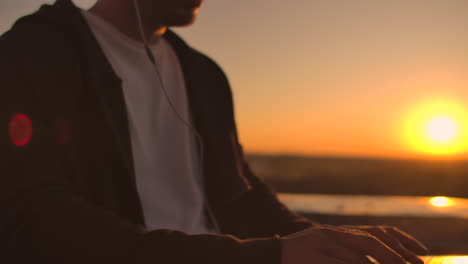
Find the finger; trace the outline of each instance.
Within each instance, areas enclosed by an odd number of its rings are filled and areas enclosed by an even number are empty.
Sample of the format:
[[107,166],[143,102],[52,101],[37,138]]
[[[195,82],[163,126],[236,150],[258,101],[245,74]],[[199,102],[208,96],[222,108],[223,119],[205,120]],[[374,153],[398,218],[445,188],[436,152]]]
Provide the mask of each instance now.
[[362,253],[365,255],[370,255],[380,263],[383,264],[406,264],[406,262],[401,256],[378,239],[367,233],[360,232],[362,233],[345,232],[328,229],[322,230],[327,233],[332,237],[339,243],[348,248],[360,251]]
[[358,234],[368,235],[369,234],[368,230],[376,228],[375,226],[340,226],[339,229],[344,231],[353,233]]
[[[372,226],[342,226],[343,228],[347,228],[356,230],[365,231],[369,233],[374,233],[377,228],[381,229],[390,236],[397,240],[400,245],[407,250],[411,251],[411,253],[415,253],[421,255],[428,255],[428,249],[418,241],[408,234],[395,227],[387,226],[378,226],[380,227]],[[376,235],[375,233],[372,235]]]
[[414,238],[405,232],[404,232],[397,228],[393,227],[385,227],[386,231],[397,239],[402,243],[404,247],[420,255],[426,255],[429,253],[428,249],[424,245]]
[[368,230],[366,231],[368,232],[376,237],[383,242],[388,246],[394,250],[408,261],[414,264],[424,264],[424,262],[415,254],[411,251],[405,248],[399,241],[399,240],[394,237],[390,234],[386,232],[386,230],[382,227],[375,227]]
[[320,226],[309,228],[299,231],[295,233],[290,234],[284,237],[290,239],[300,237],[308,236],[312,234],[314,234],[319,230],[324,228],[328,228],[332,226],[323,225],[320,225]]
[[349,264],[373,264],[373,262],[366,257],[368,256],[366,256],[359,251],[353,250],[345,247],[339,246],[337,246],[337,247],[324,250],[324,254],[341,260]]

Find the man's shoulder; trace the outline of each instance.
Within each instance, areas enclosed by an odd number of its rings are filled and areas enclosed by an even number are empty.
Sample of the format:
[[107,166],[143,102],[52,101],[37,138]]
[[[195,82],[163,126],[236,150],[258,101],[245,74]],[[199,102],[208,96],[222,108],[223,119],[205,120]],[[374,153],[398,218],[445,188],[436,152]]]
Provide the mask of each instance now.
[[19,102],[34,101],[45,98],[48,105],[52,102],[56,103],[60,98],[64,98],[63,94],[70,90],[79,74],[79,66],[76,60],[79,55],[79,51],[76,47],[77,43],[73,43],[73,39],[59,26],[43,15],[37,12],[18,20],[9,31],[0,36],[0,89],[2,93],[1,103],[11,109],[20,109]]
[[225,78],[225,74],[224,71],[216,61],[212,58],[206,54],[195,48],[191,46],[181,37],[173,31],[169,30],[165,36],[166,38],[181,56],[182,63],[188,64],[194,68],[206,72],[210,74],[217,74]]
[[54,8],[50,6],[44,6],[39,10],[32,14],[22,17],[15,22],[12,28],[0,36],[0,56],[2,59],[0,62],[0,67],[9,67],[13,64],[21,63],[24,68],[30,64],[43,63],[51,64],[55,58],[62,58],[67,55],[70,56],[71,43],[71,39],[62,26],[50,18],[50,10]]

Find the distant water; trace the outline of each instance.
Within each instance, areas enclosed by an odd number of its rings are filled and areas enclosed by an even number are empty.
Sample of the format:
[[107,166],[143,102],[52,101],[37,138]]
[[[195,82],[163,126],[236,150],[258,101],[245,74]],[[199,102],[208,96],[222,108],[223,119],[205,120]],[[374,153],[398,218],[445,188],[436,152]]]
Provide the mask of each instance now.
[[329,195],[305,194],[279,194],[280,198],[288,207],[297,212],[305,214],[312,214],[316,213],[320,214],[341,215],[381,216],[406,216],[429,217],[451,217],[468,219],[468,199],[453,198],[447,197],[440,198],[428,197],[383,196]]
[[394,159],[350,158],[343,157],[337,158],[323,157],[289,156],[261,155],[249,155],[248,158],[252,168],[257,175],[264,180],[278,192],[293,193],[360,195],[422,196],[447,196],[463,198],[468,198],[468,160],[416,160]]

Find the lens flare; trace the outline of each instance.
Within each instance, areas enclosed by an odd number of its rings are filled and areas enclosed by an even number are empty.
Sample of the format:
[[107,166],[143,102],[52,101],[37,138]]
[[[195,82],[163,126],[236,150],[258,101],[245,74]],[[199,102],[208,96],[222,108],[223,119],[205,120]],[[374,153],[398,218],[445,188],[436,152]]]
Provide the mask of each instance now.
[[32,121],[28,116],[22,113],[14,115],[10,121],[8,126],[10,139],[13,144],[19,147],[23,147],[27,145],[31,141],[33,133]]

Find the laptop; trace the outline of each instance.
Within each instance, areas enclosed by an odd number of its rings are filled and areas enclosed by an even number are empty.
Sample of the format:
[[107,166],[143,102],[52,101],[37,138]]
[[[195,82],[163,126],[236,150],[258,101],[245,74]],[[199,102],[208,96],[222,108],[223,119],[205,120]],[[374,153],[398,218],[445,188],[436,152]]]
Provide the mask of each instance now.
[[421,257],[425,264],[468,264],[468,256],[424,256],[426,257]]

